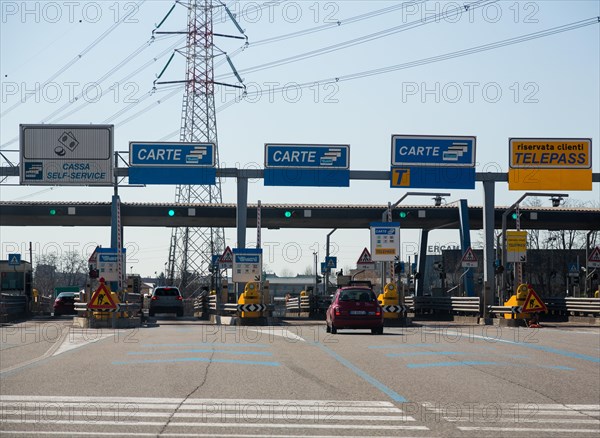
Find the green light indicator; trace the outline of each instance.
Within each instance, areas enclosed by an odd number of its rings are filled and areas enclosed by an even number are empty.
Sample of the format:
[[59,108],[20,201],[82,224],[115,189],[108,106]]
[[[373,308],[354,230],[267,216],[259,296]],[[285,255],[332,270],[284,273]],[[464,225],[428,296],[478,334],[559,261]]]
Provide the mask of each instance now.
[[518,216],[516,212],[513,212],[512,215],[512,219],[515,220],[516,220]]
[[290,211],[285,211],[284,215],[287,219],[288,218],[292,217],[292,212]]
[[407,217],[407,213],[403,211],[399,213],[399,217],[401,218],[405,218]]
[[172,209],[171,209],[168,211],[168,215],[171,217],[175,216],[175,211]]
[[56,210],[54,209],[50,209],[49,214],[52,215],[56,215]]

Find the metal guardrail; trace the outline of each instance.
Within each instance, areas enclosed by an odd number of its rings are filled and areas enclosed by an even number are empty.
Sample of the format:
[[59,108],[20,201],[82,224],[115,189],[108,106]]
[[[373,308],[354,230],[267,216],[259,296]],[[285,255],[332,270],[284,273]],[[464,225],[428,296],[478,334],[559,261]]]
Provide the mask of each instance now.
[[300,297],[291,298],[286,301],[286,312],[293,313],[311,312],[311,296],[302,296]]
[[405,305],[412,311],[416,313],[423,313],[446,312],[452,314],[479,314],[481,310],[481,303],[479,297],[425,297],[418,296],[405,298]]
[[0,317],[13,317],[26,314],[28,309],[27,308],[27,297],[23,295],[0,294]]

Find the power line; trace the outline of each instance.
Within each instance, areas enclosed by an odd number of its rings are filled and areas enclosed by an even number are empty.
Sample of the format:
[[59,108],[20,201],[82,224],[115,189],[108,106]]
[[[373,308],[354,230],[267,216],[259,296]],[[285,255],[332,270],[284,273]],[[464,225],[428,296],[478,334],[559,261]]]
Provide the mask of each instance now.
[[[41,89],[48,84],[52,82],[63,73],[73,66],[110,34],[131,15],[139,10],[139,6],[146,0],[140,0],[130,13],[124,15],[122,19],[116,22],[76,56],[57,71],[39,87]],[[9,108],[0,114],[0,117],[3,117],[28,100],[31,94],[27,94],[24,99],[18,101]]]

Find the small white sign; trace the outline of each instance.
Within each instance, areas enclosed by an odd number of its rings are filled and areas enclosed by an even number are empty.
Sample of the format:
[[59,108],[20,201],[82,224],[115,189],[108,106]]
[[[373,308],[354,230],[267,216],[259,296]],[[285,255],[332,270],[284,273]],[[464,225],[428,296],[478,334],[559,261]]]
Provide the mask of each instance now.
[[260,282],[262,278],[262,249],[233,249],[233,264],[232,281],[236,283]]
[[372,261],[394,261],[396,257],[400,257],[400,224],[397,222],[374,222],[370,224],[371,236],[371,257]]

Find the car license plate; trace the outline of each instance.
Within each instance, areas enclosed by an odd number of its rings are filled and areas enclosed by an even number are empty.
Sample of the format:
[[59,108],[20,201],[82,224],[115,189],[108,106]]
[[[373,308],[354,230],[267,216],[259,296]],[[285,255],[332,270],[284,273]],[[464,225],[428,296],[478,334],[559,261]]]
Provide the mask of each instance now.
[[352,315],[366,315],[367,312],[365,311],[350,311],[349,314]]

